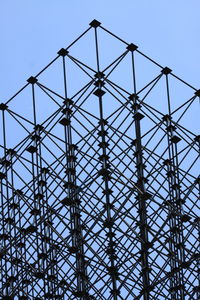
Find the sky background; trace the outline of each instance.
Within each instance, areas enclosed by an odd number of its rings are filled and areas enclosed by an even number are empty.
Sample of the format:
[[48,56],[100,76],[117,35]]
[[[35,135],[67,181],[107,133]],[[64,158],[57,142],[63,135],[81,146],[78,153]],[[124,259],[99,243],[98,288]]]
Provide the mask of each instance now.
[[[24,85],[30,76],[34,76],[50,62],[56,56],[59,49],[67,46],[89,27],[89,23],[94,19],[100,20],[102,25],[129,43],[133,43],[139,46],[139,50],[153,59],[163,66],[168,66],[174,73],[196,88],[200,90],[200,78],[199,74],[200,58],[200,0],[85,0],[0,0],[0,103],[5,102]],[[29,119],[33,116],[32,107],[31,86],[9,103],[9,108]],[[7,147],[12,148],[27,136],[27,132],[16,123],[6,112],[6,123]],[[37,107],[41,108],[37,116],[38,125],[54,111],[54,106],[37,91]],[[173,78],[172,92],[176,101],[172,101],[176,108],[194,94],[193,90],[177,85]],[[199,127],[199,104],[198,99],[193,105],[194,109],[184,116],[184,125],[193,132]],[[167,102],[160,103],[161,87],[147,99],[160,111]],[[84,57],[90,61],[93,47],[89,44],[83,43],[75,49],[75,53],[82,52]],[[46,76],[50,81],[48,86],[54,90],[54,86],[61,84],[63,90],[63,79],[60,71],[52,77]],[[105,41],[102,48],[105,52],[104,59],[117,56],[109,41]],[[68,85],[74,89],[70,96],[80,87],[82,78],[71,74],[69,79],[75,84]],[[138,76],[141,81],[147,82],[155,77],[150,77],[151,65],[148,70],[144,68],[145,72],[141,72]],[[98,105],[94,95],[86,103],[86,110],[94,110]],[[187,169],[196,157],[192,152],[183,163],[183,168]],[[125,72],[116,73],[117,79],[128,85],[128,77]],[[16,164],[17,171],[28,182],[24,166],[20,167]],[[53,134],[63,134],[58,123]],[[46,150],[43,157],[51,163],[52,159]],[[146,132],[153,123],[149,122],[142,125]],[[106,102],[114,111],[116,101],[110,102]],[[26,124],[25,128],[31,132],[33,128],[32,124]],[[23,181],[19,183],[15,181],[15,186],[25,185]],[[200,169],[194,165],[195,175]],[[158,67],[154,76],[160,75]],[[0,134],[0,145],[2,144],[1,139],[4,135]],[[75,125],[79,132],[84,135],[79,128]],[[42,82],[46,79],[44,72]],[[160,140],[159,133],[155,139]],[[23,150],[28,158],[29,153]],[[108,92],[104,98],[109,97]],[[155,183],[155,191],[157,188],[157,183]],[[54,151],[52,145],[50,150]],[[159,152],[163,151],[162,146]],[[97,125],[97,120],[93,123]],[[119,153],[113,151],[115,155]]]
[[128,42],[132,42],[138,45],[140,50],[164,66],[170,67],[174,73],[193,85],[198,89],[200,85],[199,78],[200,52],[200,40],[199,36],[200,28],[199,16],[200,6],[200,0],[170,0],[166,1],[162,0],[102,0],[100,1],[87,0],[0,0],[0,64],[0,94],[1,102],[5,101],[21,87],[30,76],[36,74],[51,60],[55,57],[57,52],[60,48],[65,47],[87,28],[92,19],[100,20],[101,24]]

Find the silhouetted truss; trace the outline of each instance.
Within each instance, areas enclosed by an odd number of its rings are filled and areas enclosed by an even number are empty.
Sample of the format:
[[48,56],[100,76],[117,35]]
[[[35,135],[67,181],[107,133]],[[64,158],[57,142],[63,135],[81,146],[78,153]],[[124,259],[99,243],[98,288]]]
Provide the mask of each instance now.
[[153,299],[200,299],[199,274],[200,263],[199,246],[200,221],[197,200],[199,196],[200,181],[198,163],[200,136],[196,134],[198,126],[198,108],[200,92],[176,76],[168,67],[164,68],[139,51],[136,45],[127,43],[100,25],[95,19],[86,31],[69,46],[58,51],[58,55],[50,64],[34,77],[30,77],[26,85],[7,102],[0,104],[2,122],[1,157],[0,181],[1,185],[1,248],[0,252],[1,266],[1,280],[0,295],[1,299],[94,299],[98,300]]

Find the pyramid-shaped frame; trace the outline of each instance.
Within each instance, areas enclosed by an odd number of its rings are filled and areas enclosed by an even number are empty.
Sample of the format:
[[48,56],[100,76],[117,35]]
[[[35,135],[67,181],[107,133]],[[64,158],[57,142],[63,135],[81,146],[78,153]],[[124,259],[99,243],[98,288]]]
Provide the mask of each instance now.
[[197,123],[199,116],[197,110],[200,94],[200,90],[196,89],[173,74],[170,68],[161,66],[140,51],[138,46],[124,41],[103,27],[97,20],[93,20],[88,29],[69,46],[59,50],[55,59],[35,76],[31,76],[24,87],[6,102],[0,104],[2,126],[0,156],[1,211],[0,236],[1,243],[0,254],[1,266],[0,299],[35,299],[130,300],[134,299],[157,300],[200,299],[199,274],[199,240],[200,224],[198,200],[200,192],[199,166],[198,162],[200,143]]

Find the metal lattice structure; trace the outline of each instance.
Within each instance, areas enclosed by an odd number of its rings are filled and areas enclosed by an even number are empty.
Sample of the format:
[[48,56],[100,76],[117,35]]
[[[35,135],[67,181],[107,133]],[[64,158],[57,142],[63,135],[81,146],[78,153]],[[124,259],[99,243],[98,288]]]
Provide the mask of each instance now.
[[198,160],[200,141],[197,113],[200,91],[179,78],[167,67],[163,67],[141,52],[136,45],[127,43],[106,29],[94,19],[87,30],[69,46],[60,50],[56,58],[36,76],[29,78],[27,84],[8,101],[0,104],[2,129],[1,134],[0,182],[1,186],[1,248],[0,252],[1,266],[0,299],[94,299],[98,300],[165,299],[200,299],[199,276],[200,261],[199,250],[199,239],[200,225],[198,200],[200,185]]

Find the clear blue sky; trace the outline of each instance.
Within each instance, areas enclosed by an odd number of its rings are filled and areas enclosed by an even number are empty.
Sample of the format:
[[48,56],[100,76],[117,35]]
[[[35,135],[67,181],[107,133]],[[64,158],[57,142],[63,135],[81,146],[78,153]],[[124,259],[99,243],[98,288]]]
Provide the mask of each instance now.
[[[200,0],[42,0],[0,0],[0,103],[5,102],[18,90],[24,85],[29,77],[35,75],[56,56],[59,49],[67,46],[85,30],[93,19],[99,20],[104,26],[129,43],[137,44],[142,52],[146,54],[163,66],[168,66],[177,75],[198,89],[200,88]],[[33,124],[25,123],[24,129],[6,112],[6,123],[7,147],[12,148],[28,135],[26,130],[33,131]],[[33,122],[33,117],[31,85],[21,94],[9,103],[9,108]],[[36,94],[37,118],[37,124],[41,124],[58,106],[40,91],[37,86]],[[92,176],[97,170],[84,157],[84,151],[96,160],[93,148],[86,145],[79,154],[80,162],[84,158],[78,167],[82,174],[78,178],[82,189],[82,183],[91,171]],[[122,147],[113,146],[113,160],[117,170],[113,176],[119,176],[118,170],[125,174],[125,183],[127,177],[132,175],[128,167],[124,172],[126,161],[129,162],[130,156],[118,160],[119,150],[128,145],[124,143],[114,131],[114,137]],[[174,78],[170,87],[174,96],[173,111],[194,94],[194,90],[184,87],[180,89]],[[192,105],[193,110],[186,113],[180,123],[196,133],[195,128],[199,127],[198,98]],[[164,98],[161,92],[162,84],[148,96],[148,101],[157,109],[168,113],[166,92]],[[54,169],[52,162],[55,158],[48,149],[58,157],[64,153],[46,137],[45,143],[47,147],[42,150],[44,160]],[[54,196],[60,193],[64,170],[60,171],[63,166],[60,162],[51,175],[53,177],[59,171],[58,181],[53,182],[51,189],[57,186],[57,190],[49,195],[50,205],[58,205],[57,198],[54,202]],[[159,180],[164,178],[159,175],[161,162],[157,162],[149,190],[152,194],[157,191],[167,197],[167,188],[160,189]],[[33,179],[28,170],[31,155],[28,151],[20,150],[27,158],[27,169],[17,160],[16,169],[27,183]],[[79,147],[83,141],[76,132],[83,136],[88,133],[83,126],[74,118],[73,142],[80,140]],[[157,194],[155,208],[150,209],[151,222],[155,220],[159,226],[166,216],[163,210],[161,217],[153,216],[163,199]],[[186,212],[192,208],[196,209],[189,197],[190,191],[190,176],[188,181],[183,179],[184,194],[187,199]],[[104,102],[105,111],[118,109],[119,103],[107,93],[104,98],[109,100]],[[85,110],[93,110],[99,113],[98,102],[93,94],[83,106]],[[181,164],[181,168],[187,170],[196,157],[192,149]],[[138,77],[142,82],[147,83],[155,77],[149,77],[150,71],[143,67]],[[91,191],[96,189],[96,178],[91,184],[91,190],[83,185],[83,190],[86,194],[83,203],[87,204]],[[149,149],[154,149],[154,144],[160,140],[163,133],[160,128],[148,145]],[[104,49],[106,53],[104,56],[105,60],[112,53],[114,59],[118,56],[106,40]],[[126,121],[127,110],[117,119],[113,127],[118,126],[118,119],[126,120],[120,129],[129,128],[130,117]],[[91,61],[92,46],[87,44],[82,44],[81,50]],[[126,86],[130,77],[124,71],[117,73],[117,78]],[[145,118],[142,129],[146,132],[155,125],[150,118]],[[55,76],[50,77],[49,87],[54,84],[59,86],[60,79],[62,74],[58,72]],[[68,85],[80,90],[81,77],[70,75],[74,84]],[[51,132],[55,135],[62,138],[61,125],[57,124]],[[154,152],[160,156],[166,146],[164,139]],[[14,188],[24,186],[24,182],[16,176]],[[117,204],[122,201],[129,188],[124,190],[122,181],[122,193]],[[97,125],[97,119],[91,118],[91,122],[85,123],[92,128]],[[190,171],[195,177],[199,169],[195,163]],[[155,164],[155,160],[151,158],[147,160],[148,169]],[[161,255],[157,260],[157,264],[163,265],[164,261]],[[188,150],[187,146],[181,153],[179,162]],[[28,187],[27,191],[28,199],[32,197],[32,190]],[[192,239],[187,232],[189,249],[190,251]],[[185,147],[186,142],[183,138],[179,147]],[[85,119],[78,115],[80,122],[84,124]],[[93,232],[100,232],[98,223]],[[62,232],[63,227],[59,222],[58,231]],[[173,120],[177,120],[182,112],[177,115],[173,116]],[[161,239],[165,236],[165,227],[161,234]],[[101,208],[90,213],[98,214]],[[154,224],[153,230],[157,231],[158,226]],[[181,169],[180,175],[184,178],[184,173]],[[28,140],[23,149],[32,141]],[[132,213],[137,215],[135,206]],[[162,158],[169,157],[166,152]],[[129,154],[129,148],[123,152]],[[129,204],[123,206],[129,210]],[[4,136],[1,134],[0,145]],[[149,134],[142,141],[149,139]],[[56,216],[55,222],[57,227],[58,220]],[[83,210],[84,218],[88,217]],[[120,225],[123,231],[123,221]],[[117,190],[114,182],[113,189]],[[90,142],[94,138],[92,133]],[[152,252],[153,259],[156,252]],[[134,138],[132,131],[130,136]],[[61,148],[63,144],[59,141]]]
[[104,0],[97,1],[93,0],[1,0],[0,5],[0,42],[1,46],[0,51],[0,94],[1,102],[10,97],[15,91],[21,87],[29,76],[35,74],[53,58],[61,47],[65,47],[83,31],[87,28],[89,22],[95,18],[101,21],[103,25],[124,39],[139,45],[141,51],[158,61],[161,65],[168,66],[178,75],[199,89],[200,85],[200,78],[199,74],[200,58],[200,40],[199,36],[200,28],[199,20],[200,4],[200,0]]

